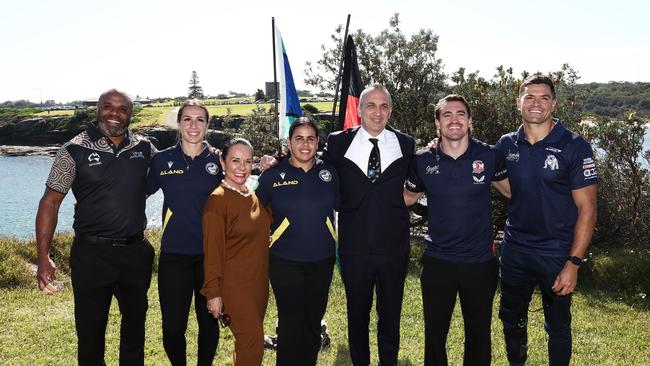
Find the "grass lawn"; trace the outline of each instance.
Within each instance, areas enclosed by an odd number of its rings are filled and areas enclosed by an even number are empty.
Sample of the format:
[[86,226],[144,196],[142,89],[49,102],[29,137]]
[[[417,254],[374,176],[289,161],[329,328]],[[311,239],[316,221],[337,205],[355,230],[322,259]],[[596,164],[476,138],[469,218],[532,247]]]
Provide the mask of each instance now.
[[38,113],[34,114],[34,116],[43,117],[47,117],[68,116],[73,116],[75,112],[75,110],[53,110],[51,111],[42,111]]
[[153,126],[162,125],[165,123],[165,119],[167,115],[172,108],[166,108],[163,107],[159,108],[142,108],[134,114],[134,123],[131,125],[134,127]]
[[[211,105],[207,106],[208,109],[211,116],[226,116],[229,108],[231,115],[247,116],[256,108],[257,104],[232,104],[230,105]],[[331,112],[332,108],[332,102],[312,102],[310,103],[301,103],[301,105],[310,104],[317,108],[322,112]],[[275,105],[271,103],[265,103],[263,104],[259,104],[259,106],[267,110],[267,111]]]
[[[66,288],[56,296],[46,296],[33,289],[20,288],[0,291],[0,345],[0,365],[67,365],[76,363],[76,337],[74,329],[72,293],[68,277],[61,276]],[[642,304],[624,299],[613,293],[599,290],[597,285],[577,292],[573,302],[574,365],[648,365],[650,358],[650,309]],[[419,273],[419,244],[414,244],[405,289],[402,317],[400,365],[423,365],[423,325]],[[319,354],[319,365],[350,365],[347,346],[345,297],[340,277],[337,270],[331,287],[328,309],[326,315],[332,346]],[[161,322],[155,275],[149,292],[150,306],[147,320],[146,365],[168,364],[162,345]],[[532,311],[529,316],[529,365],[547,365],[546,336],[543,330],[543,316],[541,311]],[[463,352],[463,331],[462,318],[457,305],[448,339],[449,365],[461,365]],[[106,362],[110,365],[118,365],[119,314],[115,300],[112,307],[107,334]],[[499,300],[497,293],[493,315],[493,365],[506,365],[501,326],[497,314]],[[230,365],[234,339],[229,330],[223,329],[214,365]],[[188,364],[196,364],[196,327],[194,315],[191,315],[188,332]],[[265,323],[265,333],[275,333],[276,310],[272,292]],[[373,310],[370,333],[372,364],[377,364],[375,315]],[[266,350],[263,365],[275,365],[275,352]],[[531,308],[533,310],[541,308],[541,297],[535,294]]]

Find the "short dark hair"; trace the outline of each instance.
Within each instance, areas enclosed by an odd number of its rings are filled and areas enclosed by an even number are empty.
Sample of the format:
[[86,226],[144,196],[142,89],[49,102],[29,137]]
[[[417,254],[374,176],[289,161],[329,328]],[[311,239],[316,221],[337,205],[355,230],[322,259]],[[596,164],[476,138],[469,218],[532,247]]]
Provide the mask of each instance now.
[[243,145],[247,147],[252,151],[250,152],[254,152],[253,148],[250,142],[247,140],[243,138],[234,138],[225,144],[222,154],[222,158],[225,160],[231,147],[238,144]]
[[519,96],[523,95],[524,90],[528,85],[539,84],[544,84],[550,87],[551,93],[553,100],[556,96],[554,83],[550,77],[538,73],[528,76],[522,83],[519,89]]
[[191,106],[195,106],[200,108],[205,112],[206,122],[210,123],[209,122],[209,113],[207,108],[200,100],[196,99],[188,99],[183,103],[178,112],[177,117],[177,123],[180,123],[182,115],[183,110],[187,107]]
[[298,117],[291,125],[288,134],[288,138],[291,139],[294,133],[295,129],[299,128],[297,127],[307,126],[311,127],[314,131],[317,138],[319,135],[318,127],[317,126],[310,118],[306,117]]
[[109,95],[115,94],[119,95],[126,100],[132,112],[133,108],[133,104],[132,100],[126,92],[120,91],[114,88],[111,89],[107,90],[100,95],[98,99],[97,108],[97,115],[99,118],[99,112],[101,108],[101,105],[104,99]]
[[469,104],[463,95],[455,94],[449,94],[439,100],[435,106],[435,117],[438,121],[440,118],[441,110],[444,103],[451,102],[460,102],[466,107],[467,113],[468,118],[471,118],[471,109]]

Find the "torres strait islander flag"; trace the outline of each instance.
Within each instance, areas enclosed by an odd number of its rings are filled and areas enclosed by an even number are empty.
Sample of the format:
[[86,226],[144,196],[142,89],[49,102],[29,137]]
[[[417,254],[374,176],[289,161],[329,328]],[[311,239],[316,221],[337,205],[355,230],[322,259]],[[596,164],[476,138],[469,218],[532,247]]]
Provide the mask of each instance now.
[[360,125],[361,121],[358,112],[360,94],[363,90],[363,85],[360,74],[358,65],[356,49],[351,35],[348,35],[344,48],[344,61],[339,112],[339,125],[344,130]]
[[294,82],[285,47],[279,30],[276,25],[275,30],[275,51],[277,63],[279,91],[280,95],[280,105],[278,113],[279,119],[279,126],[278,130],[279,138],[287,139],[290,126],[297,118],[302,116],[300,104]]

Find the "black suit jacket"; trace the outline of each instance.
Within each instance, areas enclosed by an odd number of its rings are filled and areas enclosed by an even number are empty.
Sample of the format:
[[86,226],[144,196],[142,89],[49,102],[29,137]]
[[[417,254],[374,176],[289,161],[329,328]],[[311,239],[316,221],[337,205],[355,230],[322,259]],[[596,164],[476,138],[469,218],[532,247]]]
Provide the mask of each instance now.
[[403,155],[382,171],[380,177],[373,183],[361,169],[352,161],[344,157],[359,128],[359,127],[330,134],[322,158],[335,167],[339,175],[341,195],[338,220],[339,230],[339,252],[343,255],[384,254],[395,254],[408,252],[409,246],[409,215],[403,199],[403,187],[408,175],[409,166],[414,154],[414,138],[387,126],[386,128],[396,134]]

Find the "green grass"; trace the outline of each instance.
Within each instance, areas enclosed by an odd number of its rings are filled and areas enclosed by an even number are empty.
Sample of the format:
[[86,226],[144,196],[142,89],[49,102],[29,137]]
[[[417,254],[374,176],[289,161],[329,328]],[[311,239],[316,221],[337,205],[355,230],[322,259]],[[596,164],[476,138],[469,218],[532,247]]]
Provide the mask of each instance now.
[[164,125],[166,116],[173,108],[166,108],[162,107],[160,108],[140,108],[134,112],[132,127],[156,126],[160,125]]
[[50,111],[42,111],[38,113],[34,114],[34,116],[45,117],[66,116],[73,116],[75,112],[75,110],[54,110]]
[[[574,365],[645,365],[650,359],[650,306],[646,300],[625,291],[612,290],[613,285],[600,283],[601,278],[597,276],[585,282],[590,285],[580,286],[573,303]],[[76,339],[74,327],[72,293],[68,276],[60,275],[66,289],[54,296],[47,296],[35,290],[35,280],[11,289],[3,288],[0,292],[0,356],[0,365],[27,365],[74,364],[76,355]],[[413,247],[406,284],[402,315],[400,365],[423,365],[423,327],[421,297],[419,281],[419,257],[421,250],[417,242]],[[337,271],[332,284],[326,318],[332,342],[331,347],[319,354],[319,365],[350,365],[347,347],[345,297],[340,277]],[[162,345],[160,310],[157,293],[157,281],[155,275],[149,293],[150,307],[147,318],[146,365],[168,364]],[[529,365],[548,365],[542,311],[536,311],[529,314]],[[457,305],[448,339],[449,365],[462,365],[463,345],[462,317]],[[15,264],[33,258],[33,242],[27,243],[0,237],[0,253],[12,252],[0,259],[0,265],[13,256]],[[106,362],[110,365],[118,365],[119,314],[115,300],[111,312],[107,336]],[[506,365],[501,326],[497,313],[499,298],[496,294],[493,317],[493,365]],[[234,338],[228,329],[222,333],[214,365],[230,365]],[[188,332],[188,364],[195,364],[197,330],[194,315],[191,315]],[[69,235],[57,236],[58,255],[56,260],[60,269],[67,270],[62,262],[69,249]],[[271,292],[265,323],[265,333],[274,333],[276,312],[274,299]],[[377,364],[375,316],[373,310],[370,333],[372,364]],[[275,353],[266,350],[263,365],[274,365]],[[147,233],[154,246],[159,239],[160,231]],[[530,309],[541,308],[540,295],[535,295]],[[618,255],[624,261],[628,252],[618,251],[607,256]],[[598,273],[597,267],[584,273]],[[646,254],[644,269],[649,262]],[[592,265],[596,266],[597,260],[592,259]]]
[[[230,108],[230,115],[246,116],[250,114],[256,108],[257,104],[232,104],[230,105],[211,105],[207,106],[208,109],[211,116],[226,116]],[[310,102],[306,103],[301,103],[301,105],[307,104],[311,104],[320,110],[320,112],[331,112],[333,104],[330,102]],[[258,105],[267,110],[268,110],[275,105],[272,103],[264,103]]]

